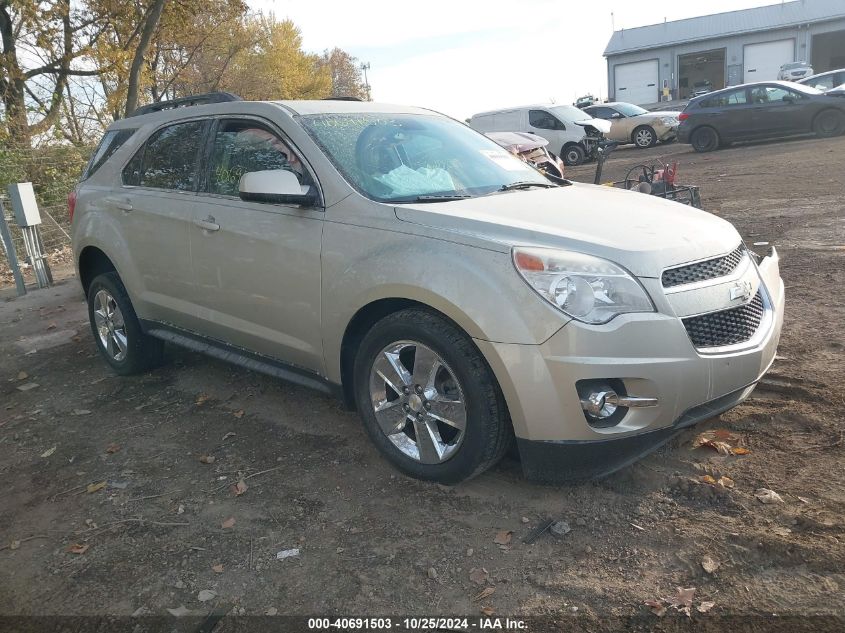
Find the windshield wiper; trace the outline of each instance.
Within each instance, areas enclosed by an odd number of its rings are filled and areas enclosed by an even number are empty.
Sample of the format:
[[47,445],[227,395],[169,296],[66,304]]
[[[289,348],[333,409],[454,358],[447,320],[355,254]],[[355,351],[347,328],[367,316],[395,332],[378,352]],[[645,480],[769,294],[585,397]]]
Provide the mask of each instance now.
[[521,181],[504,185],[497,191],[508,191],[518,189],[525,189],[536,186],[536,187],[551,188],[557,187],[556,184],[531,181]]
[[410,203],[412,202],[431,203],[458,200],[462,200],[472,198],[473,196],[465,194],[444,194],[442,195],[421,195],[409,198],[389,200],[390,203]]

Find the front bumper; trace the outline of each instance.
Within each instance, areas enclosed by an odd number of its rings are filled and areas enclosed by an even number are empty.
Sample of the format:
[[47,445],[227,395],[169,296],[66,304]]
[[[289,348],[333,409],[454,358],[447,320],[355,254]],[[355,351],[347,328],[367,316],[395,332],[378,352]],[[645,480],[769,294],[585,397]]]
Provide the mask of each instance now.
[[[773,253],[758,265],[760,279],[767,295],[772,316],[754,337],[754,345],[716,353],[702,353],[694,347],[682,322],[664,302],[656,301],[659,313],[623,315],[600,327],[571,321],[542,345],[521,345],[476,341],[496,374],[509,407],[526,475],[531,478],[549,480],[590,478],[609,474],[661,445],[682,429],[735,406],[747,398],[773,361],[781,332],[784,310],[784,287],[779,275],[777,253]],[[588,425],[576,387],[578,380],[621,380],[628,394],[659,400],[656,407],[630,409],[614,427],[598,428]],[[660,286],[656,279],[650,290],[654,297]]]

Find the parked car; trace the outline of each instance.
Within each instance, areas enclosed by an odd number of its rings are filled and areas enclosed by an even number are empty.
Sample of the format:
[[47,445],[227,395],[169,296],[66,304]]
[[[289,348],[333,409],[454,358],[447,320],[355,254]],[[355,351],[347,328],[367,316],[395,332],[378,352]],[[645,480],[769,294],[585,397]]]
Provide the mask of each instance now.
[[813,87],[824,92],[845,83],[845,69],[838,69],[805,77],[797,82],[801,84]]
[[790,81],[797,81],[813,74],[813,68],[806,62],[795,62],[782,65],[777,76],[777,80]]
[[587,94],[576,99],[574,106],[582,109],[588,106],[599,102],[599,99],[591,94]]
[[565,105],[532,105],[479,113],[472,116],[469,123],[472,128],[483,133],[494,132],[528,132],[549,140],[551,149],[561,157],[566,165],[579,165],[589,158],[593,158],[599,140],[602,134],[608,132],[611,126],[607,122],[595,119],[583,111],[573,106]]
[[637,459],[686,428],[743,402],[774,360],[783,318],[785,294],[775,250],[762,258],[747,249],[731,223],[702,211],[630,191],[566,182],[558,186],[478,132],[427,109],[345,101],[248,102],[211,97],[201,106],[199,97],[162,104],[111,124],[69,202],[74,258],[87,301],[94,340],[105,361],[120,375],[144,372],[161,362],[164,342],[174,343],[339,397],[358,410],[367,433],[385,458],[409,476],[451,484],[484,472],[504,454],[515,437],[524,470],[531,478],[556,479],[604,475]]
[[822,138],[836,136],[845,131],[845,102],[832,95],[826,95],[814,88],[791,82],[757,82],[725,89],[691,100],[679,117],[678,139],[682,143],[690,143],[697,152],[708,152],[733,142],[766,138],[779,138],[792,135],[814,133]]
[[708,80],[696,81],[693,86],[693,90],[690,96],[692,97],[699,96],[706,94],[712,91],[712,83]]
[[611,128],[606,137],[620,143],[632,143],[642,149],[654,146],[658,142],[668,142],[675,139],[679,123],[678,112],[651,112],[633,104],[622,102],[613,102],[584,108],[585,112],[596,118],[611,121]]

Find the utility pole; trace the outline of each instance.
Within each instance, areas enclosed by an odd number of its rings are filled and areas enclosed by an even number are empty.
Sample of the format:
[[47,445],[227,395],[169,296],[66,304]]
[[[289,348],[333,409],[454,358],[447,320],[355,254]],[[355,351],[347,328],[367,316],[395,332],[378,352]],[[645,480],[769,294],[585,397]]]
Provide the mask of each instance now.
[[361,63],[361,69],[364,74],[364,87],[366,91],[367,99],[369,102],[371,99],[371,92],[370,94],[371,87],[368,81],[367,72],[371,67],[369,62]]

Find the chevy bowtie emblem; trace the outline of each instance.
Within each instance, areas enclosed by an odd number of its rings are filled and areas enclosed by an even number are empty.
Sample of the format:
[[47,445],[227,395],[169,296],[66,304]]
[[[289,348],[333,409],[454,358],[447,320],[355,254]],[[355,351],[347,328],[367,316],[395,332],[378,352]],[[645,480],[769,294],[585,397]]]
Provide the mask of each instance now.
[[744,281],[740,282],[737,282],[734,286],[730,288],[730,300],[732,301],[738,299],[745,301],[749,299],[752,296],[753,286],[750,281]]

